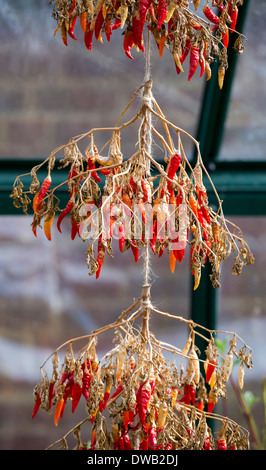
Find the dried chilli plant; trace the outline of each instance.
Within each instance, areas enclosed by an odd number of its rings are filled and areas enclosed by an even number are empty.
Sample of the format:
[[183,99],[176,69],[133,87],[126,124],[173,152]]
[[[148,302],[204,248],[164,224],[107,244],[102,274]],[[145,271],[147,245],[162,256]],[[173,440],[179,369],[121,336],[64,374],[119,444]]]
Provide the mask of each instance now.
[[[161,110],[152,93],[152,81],[148,79],[133,95],[128,105],[119,118],[115,128],[97,128],[73,138],[63,146],[54,150],[49,157],[31,171],[32,184],[26,190],[22,182],[24,174],[16,178],[11,196],[16,207],[23,207],[24,212],[28,214],[28,208],[32,206],[33,210],[32,232],[37,236],[37,229],[42,226],[47,239],[52,240],[51,231],[53,222],[58,215],[56,223],[58,231],[62,232],[62,222],[68,215],[71,222],[71,238],[79,237],[88,244],[86,258],[90,274],[99,277],[106,254],[113,257],[113,244],[118,241],[120,252],[132,251],[136,263],[139,259],[139,253],[147,247],[160,258],[164,252],[168,253],[171,272],[175,271],[176,262],[182,263],[186,250],[190,250],[190,266],[194,279],[194,290],[199,286],[202,269],[208,260],[212,267],[211,281],[214,287],[220,287],[220,265],[231,253],[235,254],[232,272],[236,275],[241,274],[243,266],[254,262],[253,256],[238,227],[224,218],[221,200],[203,163],[198,142],[185,131],[168,121]],[[134,154],[124,157],[122,151],[122,136],[123,130],[140,121]],[[120,125],[121,119],[141,89],[142,97],[139,111],[129,120]],[[183,143],[185,137],[190,138],[197,148],[197,161],[193,168],[185,154]],[[59,168],[69,168],[67,179],[58,185],[53,185],[53,171],[57,171],[56,159],[59,155]],[[209,205],[204,178],[208,180],[217,199],[217,211]],[[56,191],[64,186],[69,194],[69,199],[65,207],[60,207],[60,201]],[[109,132],[111,137],[99,151],[96,141],[97,134]],[[165,165],[158,163],[153,150],[156,144],[163,150]],[[39,181],[37,172],[47,166],[47,175],[43,181]],[[78,145],[82,141],[88,141],[85,151],[81,151]],[[162,125],[163,131],[159,132],[154,125],[153,120]]]
[[[252,368],[251,350],[237,334],[230,332],[210,330],[182,317],[160,311],[151,304],[150,285],[142,285],[142,296],[138,299],[111,324],[94,331],[89,335],[69,340],[56,349],[46,360],[41,369],[41,379],[34,389],[35,402],[32,418],[42,409],[53,415],[54,424],[58,427],[66,408],[70,407],[72,414],[82,402],[88,415],[64,436],[49,446],[69,449],[68,437],[74,436],[77,442],[74,449],[115,450],[175,450],[182,449],[205,450],[241,450],[249,448],[248,432],[233,421],[214,413],[214,408],[220,397],[226,397],[226,385],[231,373],[233,356],[241,360],[242,367]],[[151,332],[149,326],[150,312],[188,324],[189,333],[183,350],[159,340]],[[109,330],[114,331],[114,347],[108,351],[99,359],[97,350],[100,342]],[[230,335],[229,349],[225,357],[218,353],[215,343],[215,337],[223,334]],[[197,334],[206,341],[206,348],[202,360],[195,344]],[[216,431],[211,431],[207,418],[214,420],[218,427]],[[50,365],[50,377],[45,369]],[[170,355],[170,361],[164,354]],[[201,361],[205,367],[200,368]]]
[[236,31],[236,26],[238,15],[238,8],[243,4],[243,0],[217,0],[200,2],[199,0],[152,0],[50,0],[53,8],[52,16],[56,19],[57,25],[54,34],[60,31],[64,44],[68,46],[68,38],[77,40],[74,30],[78,18],[84,37],[84,44],[88,50],[92,50],[93,40],[103,42],[103,33],[109,43],[113,32],[118,29],[122,30],[124,52],[129,58],[134,60],[131,49],[145,53],[145,49],[143,37],[145,26],[152,32],[161,58],[165,47],[172,54],[177,74],[184,73],[183,65],[189,55],[188,82],[192,78],[198,67],[200,78],[205,74],[208,81],[212,74],[211,65],[215,60],[219,60],[218,79],[219,87],[222,88],[227,65],[227,51],[230,33],[234,32],[238,35],[234,43],[234,48],[237,53],[242,53],[244,49],[243,42],[244,36]]

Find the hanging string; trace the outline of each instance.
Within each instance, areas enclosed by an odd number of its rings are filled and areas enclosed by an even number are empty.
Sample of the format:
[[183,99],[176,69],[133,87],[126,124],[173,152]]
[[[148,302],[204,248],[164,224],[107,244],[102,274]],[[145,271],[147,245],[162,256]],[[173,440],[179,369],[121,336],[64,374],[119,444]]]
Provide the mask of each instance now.
[[[149,155],[151,154],[152,141],[151,120],[151,113],[147,108],[146,110],[145,116],[146,122],[146,149]],[[150,281],[150,266],[149,245],[148,240],[146,240],[145,250],[144,267],[144,286],[149,285]],[[146,53],[145,76],[145,83],[149,82],[151,74],[150,71],[150,58],[151,54],[150,41],[150,31],[151,30],[147,29],[147,40]],[[145,96],[145,100],[149,100],[148,101],[147,105],[152,106],[152,96],[151,87],[149,87],[148,91]],[[146,158],[145,166],[146,168],[146,175],[150,177],[150,161]]]

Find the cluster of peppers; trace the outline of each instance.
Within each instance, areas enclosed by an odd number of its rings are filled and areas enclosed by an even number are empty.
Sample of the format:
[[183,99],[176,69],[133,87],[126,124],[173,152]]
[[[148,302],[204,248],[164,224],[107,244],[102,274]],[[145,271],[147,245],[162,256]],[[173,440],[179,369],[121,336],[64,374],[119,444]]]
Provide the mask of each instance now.
[[190,335],[182,353],[187,359],[186,375],[183,370],[179,375],[175,366],[171,368],[166,360],[155,349],[152,358],[143,345],[143,338],[128,334],[113,350],[106,354],[105,361],[99,361],[96,354],[95,344],[89,343],[86,352],[75,358],[72,349],[67,351],[62,367],[59,373],[59,360],[56,352],[53,359],[53,371],[51,381],[43,374],[43,382],[36,385],[34,391],[35,403],[32,415],[33,419],[40,408],[49,412],[54,408],[54,424],[58,427],[59,419],[63,418],[66,405],[69,401],[73,414],[83,396],[85,406],[91,426],[91,441],[85,448],[93,450],[99,448],[99,440],[102,436],[103,428],[107,415],[110,419],[109,427],[105,428],[105,444],[101,443],[101,448],[117,450],[168,450],[197,448],[204,450],[218,449],[222,450],[243,448],[241,432],[231,433],[226,437],[224,430],[216,441],[206,422],[206,416],[211,414],[217,401],[217,388],[215,403],[211,396],[215,387],[227,382],[232,370],[232,356],[235,350],[232,345],[219,367],[216,355],[209,357],[210,350],[215,354],[215,347],[209,345],[206,350],[206,358],[204,363],[205,377],[201,374],[199,359]]
[[[229,39],[229,32],[235,31],[238,14],[238,5],[242,2],[238,0],[216,0],[212,2],[213,7],[209,7],[209,0],[205,4],[203,8],[203,18],[190,10],[190,1],[181,0],[140,0],[136,1],[126,0],[74,0],[67,2],[56,0],[53,15],[58,23],[56,31],[60,30],[64,44],[68,46],[68,37],[77,40],[74,31],[75,25],[78,18],[84,35],[84,42],[87,49],[91,51],[93,44],[93,39],[103,42],[102,32],[109,42],[114,29],[123,29],[123,46],[126,56],[134,60],[132,53],[132,48],[145,53],[143,34],[145,23],[153,35],[161,58],[165,47],[172,53],[177,73],[184,72],[183,64],[187,56],[190,56],[189,63],[188,80],[189,82],[199,67],[201,78],[206,71],[207,81],[211,76],[211,63],[215,60],[214,55],[219,56],[220,65],[219,70],[219,85],[222,89],[226,65],[226,55]],[[200,0],[194,0],[194,11],[199,8]],[[214,12],[216,7],[219,13]]]

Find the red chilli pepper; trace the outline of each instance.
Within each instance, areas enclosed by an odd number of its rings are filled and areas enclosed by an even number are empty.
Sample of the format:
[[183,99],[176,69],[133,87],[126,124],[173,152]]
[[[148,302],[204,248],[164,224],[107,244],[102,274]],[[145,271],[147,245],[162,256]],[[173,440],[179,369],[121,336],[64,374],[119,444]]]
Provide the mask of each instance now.
[[197,67],[199,63],[199,48],[195,46],[192,46],[191,48],[190,55],[190,59],[188,77],[188,81],[190,81],[196,71]]
[[208,5],[205,5],[203,8],[203,12],[207,19],[213,23],[217,25],[219,25],[219,18],[212,10]]
[[122,253],[124,249],[125,239],[125,228],[124,223],[122,220],[119,226],[119,248]]
[[217,443],[217,450],[227,450],[227,444],[225,439],[224,438],[222,439],[217,440],[216,445]]
[[161,27],[167,15],[167,12],[168,4],[166,0],[159,0],[157,13],[157,29],[158,31]]
[[123,442],[125,451],[126,450],[132,450],[131,442],[129,437],[128,433],[126,433],[122,436],[123,438]]
[[82,385],[83,383],[82,392],[84,397],[87,402],[89,400],[90,392],[89,390],[90,386],[91,376],[89,372],[84,371],[82,379]]
[[133,56],[131,54],[131,50],[134,44],[134,35],[132,29],[127,28],[125,32],[123,44],[124,51],[127,56],[128,57],[133,60],[135,60]]
[[76,36],[74,34],[74,29],[77,18],[77,14],[73,17],[75,18],[71,18],[71,14],[72,14],[75,8],[76,4],[76,0],[72,0],[72,7],[69,13],[70,19],[70,25],[68,31],[69,36],[73,39],[76,40],[77,40]]
[[204,444],[204,450],[212,450],[211,447],[210,442],[210,438],[209,436],[205,439]]
[[73,414],[78,405],[81,397],[82,395],[83,388],[76,382],[75,381],[71,390],[72,406],[72,412]]
[[57,223],[57,228],[60,233],[62,233],[61,228],[61,224],[63,220],[71,211],[74,205],[73,201],[71,199],[67,204],[65,208],[61,213],[58,218]]
[[238,8],[239,7],[235,6],[230,10],[230,17],[232,21],[230,25],[230,27],[234,32],[235,30],[238,17]]
[[91,29],[91,23],[89,22],[86,27],[84,34],[84,41],[85,45],[88,50],[92,50],[92,45],[93,33],[93,29]]
[[49,174],[44,180],[43,182],[39,193],[37,202],[36,207],[36,211],[38,212],[44,199],[47,192],[51,184],[51,177]]
[[150,450],[156,450],[157,448],[157,431],[156,427],[152,426],[149,430],[149,444]]
[[110,40],[110,38],[112,34],[112,19],[111,15],[110,17],[108,16],[105,20],[105,33],[108,43]]
[[209,383],[213,373],[215,369],[216,363],[216,361],[215,360],[211,360],[207,362],[206,373],[206,382]]
[[32,415],[32,418],[33,420],[36,415],[40,407],[41,403],[41,390],[39,390],[37,397],[35,401],[34,407]]
[[95,30],[95,36],[97,40],[99,39],[101,30],[102,27],[104,22],[104,18],[102,10],[102,7],[101,7],[98,13],[96,18],[94,32]]

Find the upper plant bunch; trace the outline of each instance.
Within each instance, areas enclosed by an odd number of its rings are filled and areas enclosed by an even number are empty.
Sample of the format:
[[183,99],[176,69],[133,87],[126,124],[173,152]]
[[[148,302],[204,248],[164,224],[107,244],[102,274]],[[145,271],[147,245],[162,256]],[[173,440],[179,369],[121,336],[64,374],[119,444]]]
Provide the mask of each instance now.
[[[186,0],[50,0],[50,4],[54,4],[52,15],[58,23],[54,33],[61,31],[63,42],[67,47],[69,38],[77,40],[75,29],[78,18],[84,35],[84,42],[87,49],[91,51],[94,39],[103,42],[102,33],[109,42],[114,30],[119,29],[123,30],[123,47],[126,54],[130,59],[134,59],[131,52],[133,47],[138,51],[145,53],[143,36],[145,25],[154,36],[161,58],[165,47],[169,50],[173,57],[177,73],[184,72],[183,65],[185,60],[189,55],[189,62],[188,81],[192,78],[198,67],[200,78],[206,73],[206,79],[209,80],[211,76],[211,63],[218,59],[219,63],[219,85],[222,89],[224,76],[227,66],[227,51],[230,33],[235,32],[238,15],[238,8],[244,0],[217,0],[201,2],[197,0],[190,1]],[[237,53],[243,52],[242,35],[238,33],[234,46]]]

